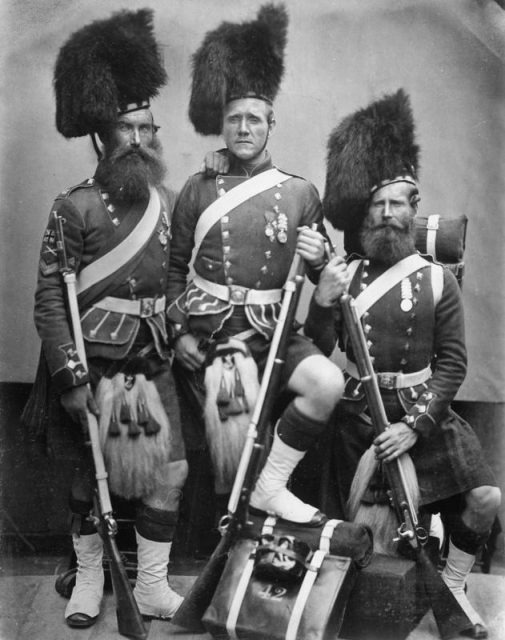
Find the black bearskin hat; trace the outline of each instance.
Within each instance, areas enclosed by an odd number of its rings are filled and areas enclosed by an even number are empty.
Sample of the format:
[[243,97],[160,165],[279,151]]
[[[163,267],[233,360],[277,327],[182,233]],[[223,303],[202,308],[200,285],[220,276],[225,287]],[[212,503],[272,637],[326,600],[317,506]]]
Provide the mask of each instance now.
[[405,181],[416,184],[417,179],[419,148],[415,143],[415,126],[409,98],[402,88],[395,93],[388,95],[364,108],[346,117],[331,133],[328,144],[326,188],[323,203],[325,215],[334,227],[345,232],[358,232],[366,213],[366,206],[371,194],[376,188],[392,182]]
[[119,113],[129,105],[135,104],[147,106],[150,98],[156,96],[167,80],[160,53],[153,34],[153,12],[149,8],[132,12],[124,10],[113,14],[109,19],[95,21],[74,33],[60,50],[54,70],[54,85],[56,100],[56,124],[58,131],[68,138],[81,136],[93,133],[104,123],[114,121]]
[[239,24],[224,22],[216,29],[207,33],[200,47],[193,56],[193,66],[192,89],[189,107],[189,117],[196,131],[204,135],[220,135],[222,127],[223,108],[231,99],[243,97],[257,97],[272,103],[277,94],[284,71],[284,51],[287,39],[288,16],[284,5],[267,4],[260,8],[256,20]]

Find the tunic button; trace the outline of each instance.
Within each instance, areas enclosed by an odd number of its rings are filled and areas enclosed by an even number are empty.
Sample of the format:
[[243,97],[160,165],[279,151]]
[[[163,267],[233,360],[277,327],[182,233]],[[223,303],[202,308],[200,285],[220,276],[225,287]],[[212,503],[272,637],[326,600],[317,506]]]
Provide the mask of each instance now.
[[402,366],[406,365],[408,361],[404,358],[402,358],[400,362],[400,363]]
[[268,270],[268,269],[266,265],[263,265],[260,270],[262,274],[266,274]]
[[222,220],[222,223],[227,224],[228,224],[229,220],[229,216],[223,216],[221,220]]
[[412,327],[408,327],[406,331],[406,333],[409,337],[410,336],[413,334],[413,330]]
[[219,190],[218,188],[218,196],[222,197],[223,196],[226,194],[226,190],[224,188],[220,188]]
[[224,254],[228,254],[230,251],[230,246],[226,245],[224,247],[223,245],[223,250]]
[[229,236],[229,232],[228,230],[224,230],[222,234],[222,236],[224,240],[228,240]]
[[277,192],[277,193],[274,194],[274,198],[277,200],[280,200],[282,198],[281,194]]
[[228,269],[230,268],[232,263],[228,260],[226,260],[225,263],[225,268]]
[[227,277],[226,280],[225,279],[227,285],[232,285],[234,281],[232,277]]

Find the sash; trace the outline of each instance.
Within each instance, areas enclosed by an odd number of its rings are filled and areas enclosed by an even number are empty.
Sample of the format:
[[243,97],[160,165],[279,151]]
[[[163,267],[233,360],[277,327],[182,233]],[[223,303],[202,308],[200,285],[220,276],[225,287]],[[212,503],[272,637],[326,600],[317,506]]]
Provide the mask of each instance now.
[[213,225],[225,215],[249,199],[293,177],[281,172],[277,168],[273,168],[256,175],[241,183],[220,197],[208,206],[200,216],[195,228],[194,238],[195,242],[193,256],[197,256],[201,243]]
[[395,264],[375,280],[355,298],[357,311],[359,318],[384,295],[404,278],[408,276],[418,269],[426,266],[430,264],[418,254],[412,254]]
[[77,276],[76,288],[78,295],[82,293],[119,270],[123,266],[135,257],[145,246],[151,238],[157,224],[160,212],[160,198],[157,190],[149,186],[150,198],[146,210],[136,226],[125,239],[107,253],[84,268]]

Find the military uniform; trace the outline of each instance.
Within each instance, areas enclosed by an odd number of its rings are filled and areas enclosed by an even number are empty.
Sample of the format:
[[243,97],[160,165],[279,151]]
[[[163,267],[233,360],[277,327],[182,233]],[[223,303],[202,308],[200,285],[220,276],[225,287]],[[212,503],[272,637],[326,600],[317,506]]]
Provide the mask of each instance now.
[[[425,261],[423,265],[390,289],[362,315],[362,320],[370,354],[373,360],[387,416],[390,422],[405,421],[419,436],[410,452],[418,474],[421,504],[431,504],[482,485],[493,484],[492,473],[484,460],[479,442],[471,427],[451,410],[450,406],[467,372],[462,300],[456,279],[448,268]],[[330,466],[335,470],[334,482],[340,499],[339,509],[343,513],[351,484],[359,459],[375,438],[375,432],[370,422],[364,390],[358,376],[352,349],[346,338],[339,308],[322,308],[312,299],[305,330],[326,353],[331,351],[337,337],[347,357],[346,386],[343,398],[336,411],[335,420],[336,433]],[[388,269],[382,264],[366,260],[360,262],[348,289],[355,298]],[[441,286],[439,292],[434,281],[439,279]]]
[[[66,252],[69,265],[78,274],[85,268],[114,249],[130,234],[144,214],[147,201],[126,206],[112,203],[105,187],[92,178],[59,194],[54,203],[42,245],[36,294],[35,321],[42,343],[44,365],[38,371],[47,369],[50,379],[50,394],[58,396],[74,387],[90,382],[94,388],[103,375],[111,377],[124,366],[127,360],[143,349],[147,356],[149,375],[156,383],[174,431],[173,460],[184,458],[177,403],[169,364],[164,297],[167,281],[171,214],[176,194],[167,190],[158,190],[161,208],[154,232],[141,249],[124,265],[79,294],[78,299],[82,327],[88,361],[89,375],[78,357],[68,318],[65,289],[60,272],[56,241],[54,214],[63,217]],[[54,426],[53,415],[47,421],[46,427],[52,430]]]
[[[269,156],[266,161],[256,167],[250,177],[238,163],[232,164],[229,174],[210,179],[198,174],[191,177],[181,191],[174,214],[168,293],[169,303],[168,318],[176,327],[176,332],[188,331],[206,338],[218,336],[231,323],[240,330],[251,329],[268,339],[272,335],[280,307],[281,289],[286,280],[295,251],[298,227],[316,225],[322,230],[321,204],[316,189],[304,179],[295,176],[249,199],[216,222],[201,243],[194,262],[195,278],[187,285],[188,268],[194,245],[194,232],[200,215],[216,199],[251,177],[272,168],[272,162]],[[265,302],[251,297],[251,291],[270,292],[271,299]],[[308,275],[313,279],[317,276],[313,272]]]

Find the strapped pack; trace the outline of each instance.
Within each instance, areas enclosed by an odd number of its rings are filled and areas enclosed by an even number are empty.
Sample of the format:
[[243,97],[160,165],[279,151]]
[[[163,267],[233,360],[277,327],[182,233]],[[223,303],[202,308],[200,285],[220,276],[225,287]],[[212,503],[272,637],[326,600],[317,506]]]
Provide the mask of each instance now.
[[203,618],[203,623],[213,637],[254,640],[323,640],[337,637],[342,623],[348,598],[357,576],[357,570],[369,564],[373,546],[371,530],[364,526],[332,519],[319,527],[309,527],[270,517],[251,516],[232,549],[211,603]]

